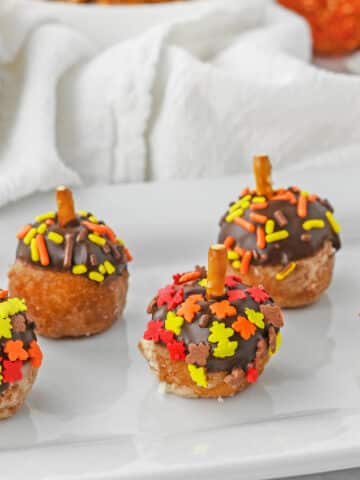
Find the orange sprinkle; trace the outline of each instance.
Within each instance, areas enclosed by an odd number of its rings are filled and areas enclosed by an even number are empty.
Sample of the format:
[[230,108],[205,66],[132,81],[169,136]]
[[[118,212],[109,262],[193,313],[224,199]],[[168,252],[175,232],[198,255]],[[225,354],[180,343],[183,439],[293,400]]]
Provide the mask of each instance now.
[[22,240],[28,232],[32,227],[30,224],[26,224],[16,235],[16,238],[20,240]]
[[259,203],[254,203],[250,205],[250,210],[260,210],[264,209],[268,207],[268,202],[263,202]]
[[234,223],[251,233],[254,233],[255,231],[255,225],[246,220],[241,217],[239,217],[234,219]]
[[198,279],[200,276],[200,272],[198,271],[194,271],[192,272],[188,272],[182,275],[178,281],[178,283],[184,283]]
[[307,197],[305,196],[300,196],[298,200],[298,205],[297,212],[298,216],[302,218],[306,218],[307,214]]
[[297,203],[297,199],[293,193],[289,191],[287,192],[288,198],[290,203],[295,205]]
[[308,201],[313,202],[317,201],[318,197],[316,194],[312,194],[308,196]]
[[249,194],[250,192],[250,191],[249,187],[245,187],[242,191],[241,190],[240,197],[242,197]]
[[281,193],[276,195],[271,199],[274,200],[286,200],[290,202],[292,204],[296,204],[297,202],[295,195],[292,192],[288,191],[284,192],[286,193]]
[[52,225],[55,224],[55,221],[52,219],[48,219],[44,222],[48,225]]
[[258,226],[256,231],[257,241],[257,247],[260,249],[264,249],[266,245],[265,234],[264,228],[259,226]]
[[241,264],[241,268],[240,270],[241,274],[247,274],[249,270],[250,263],[252,258],[252,251],[248,250],[244,255]]
[[46,243],[43,235],[39,233],[36,237],[36,242],[39,253],[40,261],[41,265],[46,266],[48,266],[50,262],[49,256]]
[[268,218],[267,216],[256,213],[251,213],[250,215],[250,219],[255,222],[265,224],[267,222]]
[[22,340],[11,340],[7,341],[4,348],[4,352],[7,354],[10,361],[22,360],[23,361],[27,360],[29,356],[28,352],[23,348],[24,344]]
[[127,258],[128,263],[129,262],[133,261],[133,257],[130,252],[128,248],[126,246],[124,249],[124,252]]
[[238,257],[242,257],[245,253],[245,250],[242,248],[238,246],[235,246],[234,251],[240,256]]
[[0,290],[0,299],[3,299],[8,297],[8,291],[6,290]]
[[235,242],[235,239],[231,236],[227,236],[223,243],[226,248],[227,249],[233,248],[232,247]]
[[280,193],[282,194],[278,194],[273,197],[272,200],[276,201],[277,200],[289,200],[288,196],[286,195],[288,194],[284,194]]
[[116,236],[112,229],[106,225],[100,224],[95,224],[84,220],[82,223],[84,226],[90,230],[95,232],[101,235],[102,234],[108,236],[109,240],[114,243],[116,242]]

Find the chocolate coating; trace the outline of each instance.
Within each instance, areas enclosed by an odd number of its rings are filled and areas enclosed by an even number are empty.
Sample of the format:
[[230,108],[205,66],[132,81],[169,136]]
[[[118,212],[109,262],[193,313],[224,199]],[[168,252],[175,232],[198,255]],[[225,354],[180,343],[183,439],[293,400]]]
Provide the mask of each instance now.
[[[223,243],[228,236],[235,238],[236,245],[246,250],[253,251],[252,265],[286,265],[292,261],[312,256],[322,248],[326,241],[330,241],[337,251],[341,246],[339,235],[333,230],[326,217],[326,211],[334,211],[327,200],[317,199],[313,201],[308,201],[306,218],[301,218],[297,213],[297,203],[291,203],[286,200],[267,200],[269,205],[265,208],[253,211],[249,208],[245,209],[242,218],[257,226],[264,226],[263,224],[252,221],[250,216],[253,212],[275,220],[275,231],[286,229],[289,233],[288,238],[268,244],[262,249],[258,248],[256,234],[247,231],[233,222],[227,222],[224,215],[220,222],[219,242]],[[305,231],[303,227],[304,222],[313,219],[322,219],[326,225],[322,228],[315,228],[310,231]],[[298,202],[300,192],[289,187],[288,191],[293,194]],[[256,196],[256,192],[251,192],[252,197]]]
[[[77,216],[75,221],[65,227],[59,226],[56,215],[54,219],[54,224],[48,225],[44,238],[49,256],[50,260],[49,265],[45,266],[38,262],[32,261],[30,245],[26,245],[23,240],[19,240],[16,253],[16,258],[40,268],[56,270],[57,271],[71,271],[72,266],[77,265],[85,265],[87,268],[87,272],[99,272],[98,267],[106,261],[109,261],[115,268],[112,273],[107,272],[106,278],[117,275],[121,275],[123,271],[127,269],[127,259],[124,246],[112,241],[104,235],[106,242],[103,246],[93,243],[87,236],[93,232],[83,225],[83,221],[88,221],[88,217],[83,217]],[[63,236],[64,240],[61,244],[57,244],[49,239],[48,236],[52,231]],[[42,222],[35,222],[31,226],[37,229]],[[98,225],[105,225],[102,221]],[[89,212],[88,216],[92,216]]]
[[[183,285],[174,285],[177,292],[182,286],[184,289],[184,302],[190,295],[199,294],[203,295],[204,300],[197,302],[201,307],[191,323],[184,321],[180,334],[175,336],[176,340],[183,341],[187,352],[190,344],[198,344],[202,343],[210,345],[210,354],[207,359],[206,365],[207,371],[212,372],[226,371],[230,373],[234,368],[240,368],[246,371],[255,360],[259,340],[263,338],[269,346],[269,327],[272,326],[265,321],[264,329],[256,327],[255,334],[247,340],[243,339],[238,332],[234,330],[234,334],[228,339],[231,341],[237,341],[238,345],[234,355],[224,358],[220,358],[213,355],[213,351],[218,344],[207,341],[211,333],[210,329],[214,321],[222,322],[228,327],[232,328],[232,324],[236,321],[239,316],[246,317],[245,309],[250,308],[257,312],[261,312],[260,307],[265,304],[274,305],[273,301],[267,294],[265,300],[260,302],[255,301],[250,294],[250,288],[238,282],[233,286],[226,286],[224,296],[218,298],[206,299],[206,289],[198,284],[199,280]],[[236,309],[236,314],[222,319],[217,318],[210,308],[212,304],[228,299],[228,292],[241,289],[247,296],[243,299],[236,300],[229,303]],[[175,308],[169,310],[167,305],[158,306],[154,302],[152,309],[152,320],[160,320],[165,323],[166,316],[169,311],[177,313],[183,302]],[[208,316],[207,326],[202,326],[200,320],[204,315]],[[274,327],[277,334],[280,328]]]

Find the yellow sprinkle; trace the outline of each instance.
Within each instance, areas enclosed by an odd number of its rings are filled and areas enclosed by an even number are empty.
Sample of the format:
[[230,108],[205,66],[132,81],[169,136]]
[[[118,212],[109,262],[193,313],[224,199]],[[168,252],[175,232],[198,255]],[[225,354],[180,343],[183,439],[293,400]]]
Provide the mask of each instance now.
[[308,220],[303,223],[303,229],[307,231],[314,229],[324,228],[325,226],[325,222],[321,219],[311,219],[313,220]]
[[119,245],[124,246],[125,244],[124,240],[120,238],[117,238],[116,240]]
[[331,211],[327,211],[326,214],[327,219],[334,232],[338,234],[341,230],[341,228],[340,226],[335,219]]
[[252,203],[261,203],[266,202],[266,198],[263,196],[255,196],[254,198],[253,196]]
[[48,227],[47,227],[46,223],[42,223],[38,226],[37,231],[37,233],[42,234],[44,234],[46,231]]
[[207,286],[207,282],[208,284],[207,278],[205,278],[201,279],[198,283],[198,285],[201,285],[199,286],[206,288]]
[[104,275],[106,272],[105,266],[102,264],[101,263],[98,267],[99,272]]
[[0,319],[3,320],[18,313],[26,311],[27,309],[26,305],[24,300],[16,297],[12,297],[14,298],[9,298],[9,299],[0,303]]
[[25,236],[23,240],[24,244],[29,245],[31,245],[30,244],[32,240],[35,236],[37,232],[37,229],[35,228],[31,228]]
[[87,272],[87,268],[86,265],[82,264],[79,264],[72,267],[72,273],[76,275],[80,275]]
[[235,260],[239,259],[239,255],[234,251],[232,250],[228,250],[227,254],[227,258],[230,260]]
[[107,273],[110,275],[115,272],[116,268],[115,267],[110,261],[106,260],[105,259],[104,265]]
[[96,216],[92,215],[90,215],[88,219],[90,222],[94,223],[98,223],[98,220]]
[[90,279],[100,283],[104,281],[104,276],[100,273],[93,271],[89,273],[89,277]]
[[265,227],[265,231],[268,235],[273,233],[274,231],[275,225],[275,221],[271,219],[270,219],[266,221]]
[[227,215],[225,219],[227,221],[225,222],[231,223],[235,218],[240,217],[242,216],[244,212],[242,208],[238,208],[231,213]]
[[240,208],[241,206],[241,200],[238,200],[229,207],[229,213],[230,213]]
[[296,266],[296,262],[291,262],[287,268],[277,273],[275,278],[277,279],[275,280],[281,281],[283,280],[295,270]]
[[202,388],[207,388],[208,384],[206,376],[206,370],[202,367],[197,367],[197,366],[193,364],[189,364],[188,366],[188,370],[192,380],[199,386],[204,387]]
[[239,270],[241,266],[241,262],[238,260],[232,262],[232,266],[235,270]]
[[77,213],[80,217],[85,218],[87,218],[88,214],[88,212],[84,210],[78,210]]
[[40,259],[38,250],[37,245],[36,239],[34,238],[33,237],[30,244],[31,258],[33,262],[38,262]]
[[277,353],[279,350],[281,346],[282,342],[282,336],[280,330],[277,334],[276,339],[276,348],[274,354],[271,350],[271,348],[269,348],[269,357],[270,357]]
[[300,196],[304,197],[308,197],[309,193],[306,191],[301,191],[300,194]]
[[103,246],[106,244],[106,240],[102,237],[96,234],[91,233],[91,234],[88,235],[89,240],[94,243],[98,245]]
[[59,234],[55,232],[49,232],[48,236],[47,238],[51,241],[57,244],[62,244],[64,240],[64,239],[63,235]]
[[266,235],[266,242],[270,243],[285,239],[289,236],[289,232],[286,230],[282,230]]
[[48,212],[41,215],[36,216],[35,219],[36,222],[43,222],[45,220],[50,219],[54,219],[56,215],[55,212],[51,211],[52,212]]

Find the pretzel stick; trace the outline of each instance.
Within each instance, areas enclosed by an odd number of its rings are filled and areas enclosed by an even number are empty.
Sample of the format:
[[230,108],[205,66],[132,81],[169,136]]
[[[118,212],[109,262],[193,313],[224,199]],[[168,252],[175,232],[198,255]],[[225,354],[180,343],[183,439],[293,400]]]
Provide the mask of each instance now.
[[56,199],[58,210],[58,221],[60,226],[65,227],[69,223],[76,219],[76,214],[75,212],[73,198],[71,190],[64,186],[59,186],[56,191]]
[[264,155],[259,155],[254,157],[253,166],[254,173],[256,182],[256,188],[257,194],[261,196],[263,195],[269,198],[273,195],[272,183],[271,174],[272,167],[268,156]]
[[208,270],[207,293],[207,298],[218,297],[222,296],[225,292],[225,279],[227,263],[227,258],[226,247],[221,244],[216,244],[209,247],[208,258]]

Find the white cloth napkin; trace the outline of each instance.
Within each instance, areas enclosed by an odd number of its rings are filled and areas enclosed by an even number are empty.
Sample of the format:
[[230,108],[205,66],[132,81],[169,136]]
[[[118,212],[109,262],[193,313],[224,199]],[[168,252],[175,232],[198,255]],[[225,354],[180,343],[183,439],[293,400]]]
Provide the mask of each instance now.
[[301,169],[322,162],[326,168],[332,163],[356,159],[360,153],[360,78],[327,73],[309,65],[311,48],[308,28],[301,19],[266,0],[203,0],[135,7],[101,7],[57,4],[27,0],[1,0],[0,16],[0,205],[37,190],[49,189],[60,183],[101,182],[111,183],[236,174],[248,168],[253,154],[267,152],[280,168],[296,161]]

